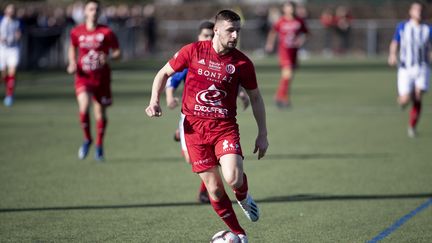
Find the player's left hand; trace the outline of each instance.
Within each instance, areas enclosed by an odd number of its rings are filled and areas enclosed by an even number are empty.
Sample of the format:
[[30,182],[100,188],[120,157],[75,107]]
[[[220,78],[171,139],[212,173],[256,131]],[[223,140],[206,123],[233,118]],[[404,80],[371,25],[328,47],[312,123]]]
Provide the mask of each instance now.
[[255,143],[255,148],[253,153],[256,154],[254,153],[258,152],[258,160],[259,160],[264,157],[266,152],[269,145],[268,143],[267,136],[265,135],[258,135],[258,136]]
[[150,103],[148,107],[146,109],[146,114],[150,117],[158,117],[162,116],[162,110],[159,104],[157,103]]
[[245,110],[249,107],[250,103],[249,97],[248,96],[244,91],[240,91],[238,95],[238,96],[240,99],[243,105],[243,110]]

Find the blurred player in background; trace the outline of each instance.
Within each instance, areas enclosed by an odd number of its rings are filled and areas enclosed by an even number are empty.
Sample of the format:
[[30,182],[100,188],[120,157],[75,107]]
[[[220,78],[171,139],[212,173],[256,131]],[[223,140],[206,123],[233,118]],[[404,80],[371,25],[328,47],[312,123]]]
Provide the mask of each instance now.
[[79,159],[84,159],[88,154],[90,146],[93,140],[91,134],[89,113],[91,101],[93,99],[93,107],[97,130],[96,148],[95,159],[99,161],[104,161],[103,140],[107,124],[107,107],[112,104],[111,85],[111,71],[108,63],[111,49],[111,59],[121,59],[121,52],[117,38],[110,28],[97,23],[100,11],[100,3],[96,0],[90,0],[85,3],[84,9],[85,19],[85,23],[79,25],[71,30],[69,52],[68,54],[69,64],[67,68],[68,73],[75,73],[75,90],[79,108],[79,113],[81,125],[84,133],[84,141],[78,152]]
[[4,105],[8,107],[12,106],[14,101],[14,96],[15,80],[16,72],[19,60],[20,52],[20,48],[19,43],[22,34],[20,21],[15,18],[15,7],[12,3],[6,6],[4,12],[4,16],[0,17],[0,69],[2,73],[2,79],[4,80],[6,88],[6,92],[4,100]]
[[211,204],[216,212],[231,230],[239,236],[243,242],[248,242],[244,229],[240,226],[229,198],[225,191],[221,175],[218,166],[220,166],[225,180],[233,190],[238,202],[248,219],[256,222],[259,218],[259,210],[256,204],[248,192],[247,178],[243,171],[243,157],[240,143],[239,130],[236,121],[236,99],[240,86],[244,87],[250,98],[253,111],[258,127],[258,134],[255,144],[255,150],[258,154],[259,159],[264,156],[268,146],[264,103],[257,85],[256,76],[253,64],[245,55],[235,48],[240,30],[240,17],[234,12],[230,10],[222,10],[216,15],[214,31],[215,35],[212,41],[204,41],[192,43],[183,47],[155,76],[150,103],[146,110],[147,115],[151,117],[158,117],[162,115],[159,99],[168,78],[177,71],[188,69],[184,90],[182,106],[182,112],[185,116],[183,124],[186,145],[192,166],[193,172],[198,173],[208,189]]
[[[394,66],[398,65],[397,81],[398,83],[398,102],[400,106],[404,108],[410,103],[412,103],[408,132],[408,137],[416,137],[417,133],[416,129],[420,116],[422,105],[422,97],[429,87],[430,71],[429,52],[432,41],[432,28],[428,25],[423,23],[425,10],[425,6],[420,2],[413,2],[410,7],[409,12],[409,20],[402,22],[397,25],[395,33],[390,45],[390,51],[388,59],[389,65]],[[397,54],[399,48],[399,62]]]
[[290,88],[294,75],[294,71],[297,66],[297,55],[298,51],[305,43],[307,35],[309,32],[304,21],[296,16],[296,6],[294,2],[285,2],[282,7],[283,15],[274,25],[272,29],[269,31],[265,48],[268,53],[271,53],[274,49],[276,37],[279,36],[278,42],[279,46],[278,50],[281,69],[281,76],[280,83],[274,98],[276,105],[280,108],[288,107],[291,105],[290,96]]
[[[167,105],[171,110],[177,107],[179,103],[179,100],[174,94],[177,89],[182,82],[186,80],[186,77],[188,69],[186,67],[183,71],[177,72],[168,78],[165,92]],[[191,163],[189,157],[186,144],[184,140],[183,124],[184,116],[182,113],[179,123],[179,126],[175,133],[174,137],[175,141],[181,142],[182,153],[187,163]],[[204,21],[199,27],[198,41],[207,41],[211,40],[214,36],[213,27],[214,29],[214,23],[209,21]],[[202,181],[199,190],[198,201],[202,203],[206,203],[210,202],[208,197],[208,193],[204,183]],[[247,95],[242,88],[239,92],[238,96],[242,102],[244,111],[248,107],[249,103],[249,99]]]

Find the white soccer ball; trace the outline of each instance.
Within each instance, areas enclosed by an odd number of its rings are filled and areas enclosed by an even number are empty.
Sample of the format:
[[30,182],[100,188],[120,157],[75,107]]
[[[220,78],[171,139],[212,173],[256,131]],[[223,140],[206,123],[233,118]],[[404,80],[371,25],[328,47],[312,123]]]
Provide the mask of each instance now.
[[231,231],[225,230],[226,231],[221,231],[215,234],[212,238],[210,242],[211,243],[239,243],[241,242],[239,237]]

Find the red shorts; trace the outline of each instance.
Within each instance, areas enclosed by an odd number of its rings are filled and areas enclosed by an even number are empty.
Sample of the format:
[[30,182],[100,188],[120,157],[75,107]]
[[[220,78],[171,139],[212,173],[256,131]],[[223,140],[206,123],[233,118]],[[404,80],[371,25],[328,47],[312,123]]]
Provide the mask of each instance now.
[[297,55],[298,49],[296,48],[280,48],[279,51],[279,60],[281,68],[286,67],[296,68],[297,66]]
[[112,101],[111,82],[109,72],[108,74],[102,75],[100,79],[96,82],[91,79],[84,78],[77,75],[75,81],[75,90],[76,96],[82,92],[87,92],[92,94],[93,99],[99,103],[104,106],[108,106],[112,105]]
[[203,172],[219,165],[219,160],[223,155],[230,154],[237,154],[243,157],[243,156],[240,144],[240,140],[239,129],[235,119],[228,120],[218,119],[204,119],[191,116],[186,116],[183,123],[185,140],[192,167],[192,171],[196,173]]

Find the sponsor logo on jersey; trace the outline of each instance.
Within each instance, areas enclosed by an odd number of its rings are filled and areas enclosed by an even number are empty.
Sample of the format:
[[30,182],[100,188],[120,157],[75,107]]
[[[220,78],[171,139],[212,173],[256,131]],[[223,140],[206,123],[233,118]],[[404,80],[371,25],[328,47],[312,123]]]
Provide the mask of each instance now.
[[80,48],[95,49],[100,47],[102,42],[104,38],[104,34],[100,33],[92,35],[81,35],[78,37],[79,43]]
[[207,80],[218,83],[226,82],[231,83],[231,81],[233,77],[228,75],[223,75],[223,74],[219,72],[215,72],[207,70],[204,70],[200,68],[197,71],[198,75],[207,77]]
[[216,62],[209,60],[209,64],[208,68],[213,70],[220,71],[222,70],[222,66],[221,63]]
[[221,101],[223,99],[227,96],[227,94],[224,90],[217,89],[215,85],[211,85],[207,90],[203,90],[197,93],[196,97],[196,101],[200,104],[204,105],[219,106],[222,104]]
[[235,70],[235,66],[232,64],[228,64],[226,67],[226,72],[230,74],[234,74]]
[[205,65],[206,65],[205,61],[206,60],[202,59],[198,61],[198,64]]

